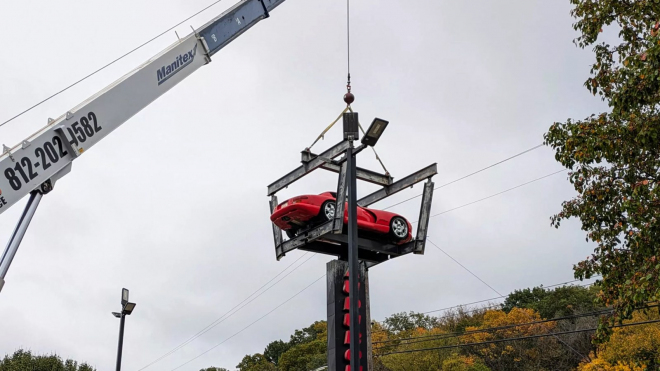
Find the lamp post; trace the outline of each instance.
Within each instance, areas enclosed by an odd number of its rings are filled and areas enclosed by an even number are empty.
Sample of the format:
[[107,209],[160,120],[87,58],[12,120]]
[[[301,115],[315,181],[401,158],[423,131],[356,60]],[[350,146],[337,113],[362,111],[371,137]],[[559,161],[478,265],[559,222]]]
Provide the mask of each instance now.
[[121,370],[121,365],[123,342],[125,320],[125,316],[130,315],[134,309],[136,305],[135,303],[129,302],[129,290],[123,287],[122,292],[122,297],[121,301],[122,307],[122,311],[118,313],[119,312],[111,312],[116,318],[120,318],[120,325],[117,356],[116,370],[119,371]]
[[[343,114],[344,137],[349,143],[346,155],[347,163],[348,207],[348,247],[349,281],[350,357],[350,371],[362,371],[360,367],[360,338],[358,281],[359,283],[358,234],[357,220],[356,163],[353,141],[359,140],[359,124],[357,111]],[[362,140],[362,144],[374,147],[387,125],[388,121],[375,118]]]

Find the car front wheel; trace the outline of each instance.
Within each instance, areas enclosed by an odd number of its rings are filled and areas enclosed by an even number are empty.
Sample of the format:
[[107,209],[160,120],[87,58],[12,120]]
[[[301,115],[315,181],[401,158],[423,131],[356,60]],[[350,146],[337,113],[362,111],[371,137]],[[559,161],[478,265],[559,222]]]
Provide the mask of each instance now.
[[402,240],[408,237],[409,231],[408,224],[404,218],[400,217],[393,217],[390,223],[390,230],[392,237],[396,240]]

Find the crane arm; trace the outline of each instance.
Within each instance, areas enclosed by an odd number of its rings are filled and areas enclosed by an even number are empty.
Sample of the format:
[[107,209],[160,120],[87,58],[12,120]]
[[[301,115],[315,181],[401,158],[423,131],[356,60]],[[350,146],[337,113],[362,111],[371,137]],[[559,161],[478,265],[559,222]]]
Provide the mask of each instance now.
[[68,173],[72,162],[130,118],[202,66],[210,62],[213,55],[261,20],[269,16],[269,12],[281,4],[285,0],[243,0],[188,36],[183,38],[121,78],[56,119],[50,120],[46,126],[13,148],[4,147],[0,160],[0,214],[31,192],[47,193],[58,178]]

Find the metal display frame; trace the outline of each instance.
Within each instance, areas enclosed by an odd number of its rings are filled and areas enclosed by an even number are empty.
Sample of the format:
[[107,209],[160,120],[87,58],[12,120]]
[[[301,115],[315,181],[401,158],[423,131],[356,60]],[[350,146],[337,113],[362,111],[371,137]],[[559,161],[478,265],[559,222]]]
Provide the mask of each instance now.
[[[335,219],[316,226],[302,232],[294,238],[285,241],[281,229],[274,224],[272,226],[276,257],[278,261],[288,253],[296,249],[337,256],[341,260],[348,260],[348,236],[344,232],[343,218],[347,196],[347,156],[334,160],[347,152],[351,144],[348,140],[344,140],[318,155],[306,150],[301,152],[301,161],[302,165],[268,186],[271,215],[279,203],[276,193],[318,169],[322,169],[338,173],[338,178]],[[358,206],[366,207],[426,180],[421,202],[417,230],[412,241],[399,245],[358,237],[359,259],[365,262],[368,267],[411,253],[424,254],[434,187],[432,177],[437,174],[437,164],[434,163],[395,182],[389,174],[384,174],[356,167],[356,179],[383,186],[382,188],[358,200]],[[366,148],[364,144],[352,150],[354,156]]]

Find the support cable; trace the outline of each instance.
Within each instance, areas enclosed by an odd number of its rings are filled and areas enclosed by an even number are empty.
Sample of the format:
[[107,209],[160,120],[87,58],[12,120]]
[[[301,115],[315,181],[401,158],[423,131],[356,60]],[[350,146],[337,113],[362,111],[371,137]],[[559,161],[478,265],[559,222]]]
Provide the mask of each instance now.
[[[451,209],[446,210],[436,214],[430,216],[429,218],[433,218],[465,207],[493,198],[500,195],[514,190],[530,184],[547,178],[567,171],[567,169],[562,169],[564,170],[557,171],[521,184],[516,186],[494,194],[488,196]],[[413,224],[418,223],[418,220],[410,223]]]
[[[430,243],[452,259],[455,262],[476,278],[483,283],[493,291],[502,297],[502,294],[500,293],[491,286],[455,259],[448,254],[429,239],[427,239]],[[582,354],[577,350],[561,339],[557,336],[554,336],[557,340],[583,359],[587,359],[587,360],[591,361],[591,358]]]
[[[606,309],[602,310],[559,317],[523,323],[491,327],[461,332],[453,332],[449,333],[425,336],[386,340],[382,341],[372,342],[372,344],[381,344],[397,342],[401,342],[400,344],[388,345],[384,345],[376,349],[379,350],[388,347],[393,347],[417,343],[433,341],[450,338],[454,338],[479,333],[503,330],[526,326],[530,326],[540,324],[588,317],[592,317],[609,314],[614,312],[614,309]],[[659,307],[658,303],[637,309],[641,310]]]
[[0,124],[1,127],[53,98],[75,86],[98,73],[122,59],[140,49],[186,22],[222,1],[223,0],[217,0],[197,12],[157,35],[124,54],[96,70],[73,83],[60,90],[12,117]]
[[[511,341],[515,341],[538,338],[561,335],[586,332],[595,331],[599,328],[588,328],[590,329],[575,330],[560,332],[527,336],[521,337],[502,339],[480,342],[471,343],[428,348],[412,350],[399,351],[386,353],[382,355],[378,355],[378,357],[394,354],[410,353],[446,349],[467,347],[471,346],[492,344]],[[618,328],[656,323],[660,322],[660,320],[650,320],[648,321],[643,321],[617,325],[612,326],[612,328]]]
[[[511,160],[535,150],[544,146],[542,143],[538,145],[533,147],[509,157],[500,161],[483,168],[474,172],[434,188],[434,190],[440,189],[470,177],[496,166]],[[407,202],[422,196],[421,194],[415,196],[384,208],[381,210],[386,210],[399,205]]]
[[[465,306],[488,302],[508,297],[508,295],[505,295],[487,299],[473,302],[464,304],[457,305],[450,307],[424,312],[419,313],[424,314],[435,313],[435,312],[451,310],[451,309],[465,307]],[[557,284],[546,286],[540,285],[544,288],[548,288],[565,285],[581,281],[582,280],[573,280]],[[592,285],[591,284],[586,285]],[[585,285],[580,285],[583,286]]]
[[304,288],[297,293],[286,300],[271,310],[258,319],[248,325],[239,331],[235,333],[229,337],[193,358],[178,366],[172,369],[171,371],[174,371],[199,358],[233,338],[249,328],[287,303],[305,291],[320,280],[326,276],[325,274],[318,278],[313,282],[309,285]]
[[163,359],[176,352],[229,318],[248,305],[283,280],[292,273],[299,268],[316,255],[314,254],[308,258],[269,287],[257,295],[253,296],[256,294],[308,254],[310,253],[308,252],[301,256],[265,284],[255,291],[242,301],[221,316],[199,331],[194,335],[173,349],[138,370],[139,371],[143,370],[157,363]]

